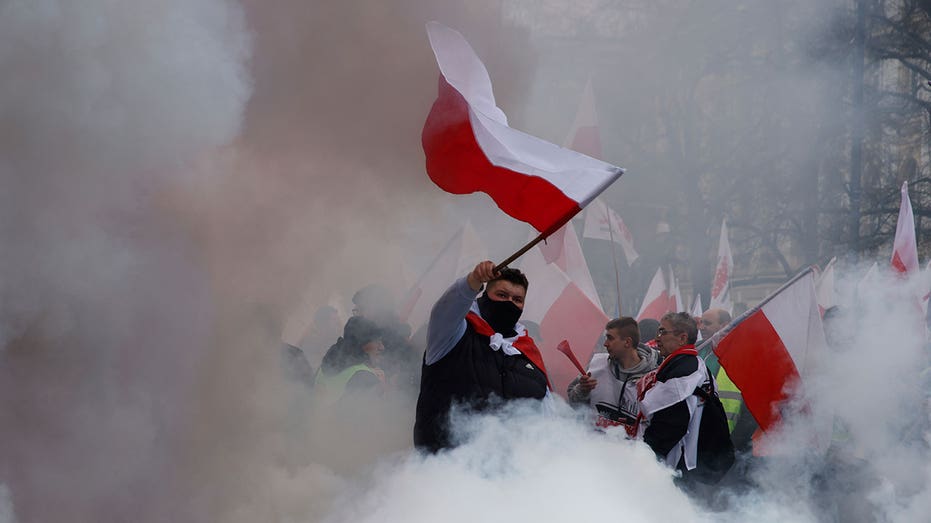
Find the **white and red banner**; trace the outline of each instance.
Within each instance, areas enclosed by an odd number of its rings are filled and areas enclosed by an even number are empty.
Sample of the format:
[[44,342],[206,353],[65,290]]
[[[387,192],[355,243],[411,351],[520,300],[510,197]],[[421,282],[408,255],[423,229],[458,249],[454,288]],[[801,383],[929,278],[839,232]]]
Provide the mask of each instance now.
[[730,294],[730,279],[733,269],[733,260],[729,243],[726,221],[722,221],[717,261],[712,286],[711,297],[708,309],[717,308],[723,309],[733,314],[733,306]]
[[488,258],[487,249],[472,226],[467,221],[447,243],[408,292],[400,305],[400,314],[402,321],[409,323],[414,332],[426,323],[433,306],[452,281],[469,273],[474,267],[477,260],[483,260]]
[[555,263],[547,263],[538,246],[521,257],[521,268],[531,283],[521,318],[521,322],[536,322],[540,327],[540,335],[536,341],[543,355],[551,384],[556,392],[564,396],[568,384],[579,374],[571,362],[556,349],[560,341],[566,339],[581,362],[588,362],[604,330],[605,325],[609,319],[600,306],[593,301],[573,280],[569,275]]
[[660,266],[655,274],[648,288],[637,316],[637,321],[648,318],[659,320],[665,313],[670,312],[671,305],[674,306],[674,303],[671,304],[669,291],[664,273]]
[[[747,313],[736,323],[717,333],[711,338],[714,351],[727,374],[740,390],[747,407],[764,432],[774,429],[781,421],[789,399],[794,395],[804,393],[805,380],[813,373],[818,358],[823,358],[827,347],[815,293],[813,272],[809,269],[758,306]],[[816,430],[818,448],[829,444],[831,429],[818,426]]]
[[456,194],[467,194],[480,191],[489,195],[504,212],[517,219],[529,223],[540,232],[551,233],[567,222],[623,173],[623,169],[579,153],[555,145],[509,127],[506,116],[496,105],[491,83],[486,68],[460,33],[436,22],[429,22],[425,27],[440,70],[438,95],[425,122],[422,137],[428,175],[443,190]]
[[906,180],[901,187],[901,198],[891,262],[893,270],[905,276],[912,276],[917,274],[920,270],[918,259],[916,238],[914,216],[908,192],[908,185]]
[[632,235],[625,225],[622,219],[609,207],[600,198],[596,198],[586,209],[583,231],[583,237],[593,239],[612,241],[620,245],[623,251],[628,265],[632,264],[639,256],[634,246]]

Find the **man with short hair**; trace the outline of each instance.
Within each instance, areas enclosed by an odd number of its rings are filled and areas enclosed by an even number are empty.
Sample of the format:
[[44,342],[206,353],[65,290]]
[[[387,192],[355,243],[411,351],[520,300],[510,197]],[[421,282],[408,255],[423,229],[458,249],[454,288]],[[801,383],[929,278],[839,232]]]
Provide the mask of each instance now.
[[622,317],[611,320],[606,325],[604,346],[607,352],[595,354],[589,364],[588,373],[575,379],[568,387],[567,395],[570,403],[588,405],[594,410],[596,427],[603,429],[622,425],[630,437],[636,436],[636,423],[639,412],[637,393],[637,384],[641,377],[657,367],[658,351],[640,344],[638,321],[630,317]]
[[718,308],[712,308],[702,314],[701,319],[700,328],[703,340],[707,340],[731,321],[731,316],[726,310]]
[[656,338],[663,361],[659,367],[642,378],[638,386],[641,413],[639,433],[659,458],[672,468],[682,471],[684,475],[696,468],[700,420],[704,404],[694,392],[698,388],[708,384],[709,378],[706,367],[698,356],[694,345],[698,332],[696,322],[687,312],[666,313],[661,319]]
[[[480,262],[466,277],[459,279],[441,296],[431,311],[427,334],[427,347],[423,359],[420,392],[417,404],[414,431],[414,443],[417,448],[431,452],[454,446],[455,442],[449,428],[449,415],[452,406],[458,404],[474,410],[483,410],[495,404],[494,398],[505,400],[528,398],[541,400],[549,393],[547,377],[541,353],[518,320],[523,310],[528,284],[526,276],[517,269],[504,268],[496,272],[493,261]],[[476,299],[484,284],[486,290]]]

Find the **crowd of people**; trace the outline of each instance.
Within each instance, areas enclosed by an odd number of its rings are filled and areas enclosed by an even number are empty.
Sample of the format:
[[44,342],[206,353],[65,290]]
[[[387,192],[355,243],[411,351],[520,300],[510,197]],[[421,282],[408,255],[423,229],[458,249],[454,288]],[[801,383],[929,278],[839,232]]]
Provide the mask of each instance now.
[[[541,352],[527,328],[520,320],[529,288],[528,278],[517,269],[497,268],[492,261],[480,262],[466,275],[453,282],[433,306],[425,332],[412,337],[423,341],[413,344],[410,327],[400,321],[395,301],[384,287],[370,284],[353,295],[354,312],[338,337],[317,360],[314,347],[285,346],[284,356],[289,376],[311,388],[317,404],[336,409],[355,398],[371,401],[402,390],[417,396],[413,434],[413,445],[423,453],[437,453],[463,443],[450,422],[455,411],[492,412],[514,399],[540,403],[541,411],[560,394],[591,422],[593,431],[622,431],[625,437],[642,441],[655,453],[657,460],[676,471],[676,482],[687,492],[699,494],[713,507],[712,484],[744,489],[748,484],[748,466],[755,458],[752,435],[759,429],[738,390],[706,343],[700,353],[695,342],[712,337],[732,321],[728,311],[713,308],[697,318],[683,312],[667,313],[657,320],[618,317],[604,325],[603,349],[592,356],[586,369],[563,391],[553,391]],[[332,324],[334,310],[323,307],[314,320],[320,332]]]

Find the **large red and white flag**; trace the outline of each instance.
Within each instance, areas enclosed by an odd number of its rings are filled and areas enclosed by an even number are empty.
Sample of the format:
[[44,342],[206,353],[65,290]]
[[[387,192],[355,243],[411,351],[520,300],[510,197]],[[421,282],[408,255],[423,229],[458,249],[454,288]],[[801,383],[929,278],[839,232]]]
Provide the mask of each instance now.
[[602,154],[600,135],[597,119],[594,95],[592,85],[591,77],[589,77],[584,88],[577,113],[564,144],[565,147],[594,158],[601,158]]
[[658,268],[648,288],[637,316],[637,321],[648,318],[656,319],[660,319],[665,313],[670,312],[670,295],[665,276],[662,268]]
[[908,191],[908,185],[906,180],[901,187],[901,199],[891,262],[893,270],[905,276],[912,276],[917,274],[920,268],[918,258],[914,217]]
[[598,197],[586,209],[583,231],[583,237],[587,238],[612,241],[621,246],[628,264],[632,264],[639,256],[634,246],[632,236],[621,218]]
[[453,281],[469,272],[474,266],[476,260],[482,260],[488,257],[487,249],[472,226],[467,221],[440,251],[417,281],[410,289],[400,305],[400,315],[402,320],[409,323],[414,332],[426,323],[433,305]]
[[834,268],[836,261],[836,257],[833,257],[828,263],[818,276],[816,280],[816,290],[817,300],[821,314],[823,315],[824,311],[832,307],[836,304],[835,291],[835,279]]
[[565,396],[567,385],[579,374],[574,366],[557,348],[560,341],[567,339],[573,351],[583,363],[589,360],[609,318],[597,304],[555,263],[547,263],[539,248],[535,247],[521,258],[521,269],[532,283],[521,319],[537,323],[540,327],[540,337],[535,340],[542,353],[550,382],[557,393]]
[[438,95],[425,122],[422,137],[428,175],[443,190],[456,194],[467,194],[479,191],[487,193],[506,214],[530,224],[543,234],[552,233],[568,221],[622,174],[624,169],[555,145],[509,127],[504,113],[496,106],[490,78],[483,64],[460,33],[436,22],[429,22],[426,30],[440,70]]
[[722,221],[717,261],[712,287],[709,309],[715,308],[723,309],[733,314],[733,306],[730,294],[730,284],[729,280],[733,270],[733,260],[729,243],[726,221]]
[[[816,298],[813,273],[807,269],[759,305],[746,313],[713,336],[711,340],[714,351],[727,374],[740,390],[747,407],[764,433],[778,426],[792,397],[805,392],[805,382],[815,370],[817,360],[824,357],[827,345]],[[816,426],[817,447],[822,448],[830,442],[830,422],[827,427]]]

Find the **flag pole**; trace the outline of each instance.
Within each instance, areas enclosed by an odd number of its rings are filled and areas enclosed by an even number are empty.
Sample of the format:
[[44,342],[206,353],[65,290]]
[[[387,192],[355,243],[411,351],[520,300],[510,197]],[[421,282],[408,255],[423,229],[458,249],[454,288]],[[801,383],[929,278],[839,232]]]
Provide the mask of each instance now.
[[706,359],[713,351],[713,349],[719,341],[750,316],[758,311],[765,305],[790,286],[813,271],[814,267],[808,266],[793,277],[768,296],[757,305],[749,309],[726,325],[711,337],[701,343],[696,349],[700,353],[707,347],[711,349],[704,357]]
[[556,230],[552,227],[551,229],[539,235],[506,259],[494,267],[493,272],[497,272],[502,269],[507,268],[507,266],[529,250],[540,242],[544,240]]
[[620,289],[619,272],[616,253],[616,246],[614,242],[613,231],[613,220],[611,215],[611,211],[605,204],[606,218],[608,223],[609,235],[609,240],[611,247],[611,251],[616,283],[617,307],[617,317],[620,317],[621,313],[621,296]]

